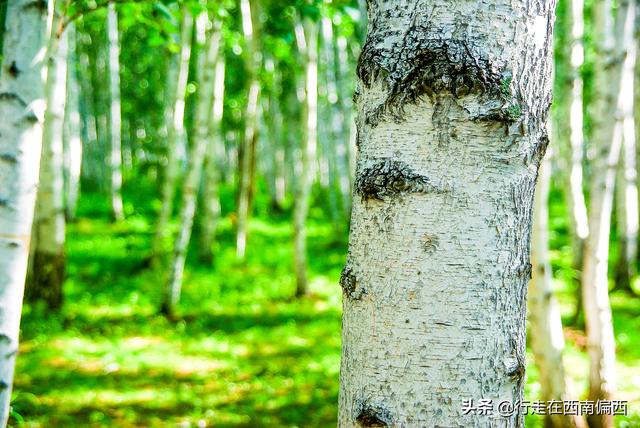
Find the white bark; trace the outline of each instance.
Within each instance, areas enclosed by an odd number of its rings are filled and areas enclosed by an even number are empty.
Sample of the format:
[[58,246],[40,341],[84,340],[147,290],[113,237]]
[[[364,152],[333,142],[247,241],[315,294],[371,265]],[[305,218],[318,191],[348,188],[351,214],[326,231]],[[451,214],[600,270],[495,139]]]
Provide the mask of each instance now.
[[29,253],[29,244],[37,190],[45,105],[44,92],[44,64],[46,56],[47,36],[50,32],[53,2],[34,3],[29,0],[16,0],[7,3],[3,42],[2,71],[0,75],[0,139],[0,360],[0,427],[6,426],[9,413],[15,361],[18,350],[19,327],[25,278]]
[[[562,356],[564,341],[561,317],[557,302],[553,294],[552,273],[549,252],[549,240],[548,203],[551,173],[551,162],[547,156],[541,165],[535,194],[531,251],[532,277],[529,286],[528,306],[530,343],[539,372],[539,381],[541,385],[541,400],[547,401],[554,400],[567,400],[576,398],[569,395]],[[585,422],[580,417],[560,414],[546,415],[550,427],[556,428],[585,427]]]
[[170,270],[165,291],[165,298],[161,309],[164,314],[172,315],[179,300],[187,251],[191,235],[196,204],[196,200],[203,167],[204,158],[208,148],[209,123],[213,100],[212,96],[215,82],[215,62],[217,58],[220,39],[220,34],[219,30],[207,32],[207,27],[210,23],[207,16],[207,12],[203,12],[198,16],[196,29],[197,39],[201,54],[198,61],[198,70],[201,74],[194,123],[195,130],[188,159],[188,166],[182,189],[182,204],[180,208],[180,229],[174,246],[173,257],[170,263]]
[[360,81],[356,94],[358,110],[358,157],[347,264],[340,277],[344,298],[339,427],[396,426],[514,427],[524,425],[520,409],[510,416],[463,414],[463,399],[491,399],[496,407],[501,400],[513,404],[522,399],[524,381],[526,288],[530,275],[529,250],[533,196],[537,171],[547,143],[545,123],[550,101],[550,81],[554,1],[483,1],[481,7],[476,3],[369,0],[369,28],[358,66]]
[[107,27],[109,59],[110,121],[109,119],[110,131],[110,153],[109,157],[110,191],[111,208],[113,218],[118,221],[124,218],[123,204],[121,192],[122,182],[121,117],[120,72],[119,54],[120,52],[118,32],[118,18],[115,3],[110,2],[108,6],[107,17]]
[[309,198],[313,176],[311,164],[315,159],[317,142],[318,88],[318,25],[310,19],[305,17],[303,41],[298,44],[302,47],[301,52],[305,58],[305,96],[304,119],[302,123],[304,130],[300,150],[300,160],[301,170],[297,180],[295,195],[293,218],[294,231],[293,235],[294,243],[294,266],[296,277],[296,296],[302,296],[308,292],[306,241],[306,223],[309,207]]
[[258,71],[261,61],[261,57],[257,47],[257,15],[256,6],[257,0],[241,0],[242,22],[247,52],[249,81],[249,89],[244,119],[245,123],[245,129],[242,144],[242,153],[240,161],[240,184],[238,200],[238,214],[236,240],[236,256],[242,260],[245,256],[253,182],[257,125],[258,111],[258,103],[260,91],[260,84],[258,78]]
[[[622,65],[613,61],[615,43],[610,0],[596,3],[595,26],[596,54],[594,96],[594,141],[596,156],[593,162],[593,178],[591,182],[589,224],[590,233],[585,245],[582,289],[590,364],[589,387],[589,400],[610,399],[615,389],[615,344],[608,291],[608,260],[611,217],[616,170],[621,147],[621,126],[615,126],[615,113],[619,108],[620,92],[629,89],[620,83],[620,72],[633,57],[623,53],[633,39],[633,27],[635,16],[635,1],[622,2],[618,10],[618,31],[621,35],[618,56],[625,59]],[[612,417],[607,415],[595,415],[588,418],[590,427],[613,427]]]
[[622,144],[621,161],[618,167],[616,198],[617,206],[616,210],[620,250],[616,272],[616,287],[631,291],[631,282],[636,273],[635,267],[637,256],[638,224],[638,196],[636,158],[636,141],[634,117],[634,93],[628,89],[635,87],[635,78],[636,46],[634,41],[630,40],[621,72],[621,88],[618,115],[616,126],[622,129],[614,134],[623,139]]
[[82,150],[80,104],[80,90],[76,68],[77,60],[77,47],[75,26],[72,24],[67,27],[69,48],[67,72],[67,95],[65,115],[64,144],[64,167],[66,175],[66,195],[65,212],[68,220],[74,220],[80,189],[80,182],[82,163]]
[[167,237],[170,236],[169,229],[169,223],[173,210],[173,203],[179,167],[179,142],[186,140],[184,124],[186,102],[185,101],[188,82],[189,66],[191,55],[191,38],[193,27],[193,17],[185,6],[183,10],[183,18],[181,27],[179,63],[177,69],[177,76],[173,76],[172,70],[174,66],[170,59],[168,79],[178,78],[176,83],[170,81],[166,83],[170,88],[175,88],[175,94],[168,94],[168,101],[174,104],[165,111],[165,118],[169,123],[167,141],[167,162],[161,186],[161,207],[156,226],[156,231],[152,248],[152,263],[157,264],[164,253]]
[[225,60],[223,50],[219,45],[215,68],[215,78],[213,92],[213,114],[208,129],[209,145],[205,156],[206,171],[202,204],[204,208],[202,218],[200,242],[200,258],[207,263],[213,263],[213,251],[212,247],[215,239],[215,234],[221,211],[219,192],[222,159],[224,142],[221,128],[224,110],[225,70]]
[[[62,304],[62,284],[64,280],[65,262],[65,231],[63,141],[64,118],[66,99],[66,90],[68,43],[68,35],[65,31],[62,35],[57,34],[50,37],[47,55],[48,61],[45,95],[47,103],[42,141],[42,154],[40,164],[40,177],[32,236],[33,258],[32,274],[27,287],[27,295],[30,300],[43,300],[51,309],[58,309]],[[58,20],[54,18],[54,29],[58,28]]]

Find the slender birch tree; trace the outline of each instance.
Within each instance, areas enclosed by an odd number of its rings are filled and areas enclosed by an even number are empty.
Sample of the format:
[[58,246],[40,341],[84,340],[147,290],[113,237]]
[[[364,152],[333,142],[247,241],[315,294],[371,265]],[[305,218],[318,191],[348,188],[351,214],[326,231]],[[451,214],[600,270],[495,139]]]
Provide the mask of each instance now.
[[236,243],[236,256],[241,259],[245,258],[247,237],[251,203],[251,197],[254,178],[254,168],[257,137],[258,112],[260,85],[258,73],[261,63],[261,55],[258,48],[258,23],[257,0],[241,0],[242,25],[246,48],[247,67],[249,86],[244,120],[245,127],[240,154],[239,186]]
[[[348,257],[340,281],[343,291],[343,331],[338,426],[343,427],[399,426],[476,426],[507,427],[523,426],[523,413],[515,403],[522,399],[524,382],[526,290],[531,273],[529,250],[534,190],[539,165],[548,143],[545,124],[551,97],[552,35],[555,1],[495,0],[476,2],[367,1],[369,21],[367,36],[357,67],[358,150]],[[513,414],[488,416],[463,410],[464,399],[506,401],[515,407]]]
[[200,72],[198,97],[194,120],[194,133],[188,159],[188,166],[182,188],[182,204],[180,208],[180,225],[178,235],[174,245],[173,255],[169,265],[170,269],[161,310],[163,314],[172,316],[180,297],[186,255],[191,235],[196,205],[196,199],[200,183],[205,155],[209,148],[209,124],[212,107],[215,78],[215,64],[220,43],[220,29],[218,24],[213,25],[211,29],[206,28],[212,25],[205,10],[198,17],[196,23],[196,41],[199,47],[198,72]]
[[51,32],[53,12],[53,1],[35,3],[30,0],[17,0],[8,2],[3,30],[2,71],[0,75],[0,141],[0,204],[0,427],[6,426],[9,414],[15,362],[18,350],[19,328],[25,279],[29,254],[29,244],[38,183],[45,104],[44,62],[48,36]]
[[[561,316],[558,304],[553,294],[552,274],[549,251],[549,216],[548,207],[551,173],[551,163],[549,157],[545,157],[539,170],[538,183],[535,191],[531,252],[532,278],[529,284],[528,311],[530,342],[536,364],[539,368],[541,389],[540,399],[545,401],[574,399],[569,394],[562,356],[564,341]],[[547,414],[545,425],[552,428],[564,428],[587,427],[581,416],[561,414]]]
[[[620,2],[617,14],[618,50],[616,51],[616,38],[610,0],[604,0],[595,4],[594,28],[595,32],[596,50],[593,121],[595,129],[593,138],[596,151],[594,160],[590,196],[589,225],[590,234],[585,244],[582,290],[590,365],[588,398],[592,400],[611,399],[615,390],[615,343],[608,291],[608,264],[610,232],[616,170],[621,148],[621,126],[614,126],[616,112],[620,110],[622,100],[621,93],[627,90],[621,83],[621,70],[628,67],[627,63],[635,59],[625,51],[633,41],[633,32],[635,16],[635,0]],[[614,426],[612,415],[592,415],[588,418],[589,426],[597,428]]]
[[54,18],[54,34],[50,36],[47,52],[48,60],[45,95],[47,103],[42,141],[42,155],[40,165],[40,185],[38,191],[32,237],[32,260],[31,273],[26,290],[28,299],[33,301],[42,300],[52,309],[59,309],[63,301],[62,285],[64,281],[65,265],[65,221],[64,198],[63,135],[66,94],[68,42],[68,32],[58,33],[59,19]]
[[[225,60],[222,46],[220,46],[215,68],[215,79],[213,93],[213,110],[212,119],[209,123],[208,132],[209,145],[205,157],[205,172],[203,196],[203,210],[201,223],[200,244],[200,260],[211,265],[213,261],[213,247],[217,225],[221,212],[220,198],[219,193],[221,157],[223,153],[222,147],[224,143],[221,129],[224,110],[225,70]],[[222,37],[219,42],[222,43]]]
[[[171,235],[169,231],[169,223],[173,210],[173,203],[179,167],[179,147],[184,144],[179,141],[186,141],[185,122],[186,92],[187,90],[193,26],[193,17],[186,6],[184,7],[181,26],[180,49],[178,64],[174,65],[174,60],[170,58],[168,77],[168,87],[166,103],[165,118],[169,123],[167,139],[167,162],[161,186],[161,208],[156,226],[156,232],[152,246],[152,264],[158,264],[160,258],[165,252],[166,238]],[[172,72],[175,68],[177,76]],[[175,93],[171,93],[171,89],[175,89]],[[177,78],[177,82],[171,82]]]
[[302,143],[300,149],[300,162],[301,168],[296,184],[293,219],[294,227],[293,237],[294,241],[294,266],[296,277],[296,296],[300,297],[308,292],[306,241],[306,223],[309,207],[309,199],[314,169],[311,165],[314,161],[317,148],[318,82],[318,25],[309,18],[304,18],[304,23],[300,25],[298,33],[303,33],[299,38],[299,46],[305,62],[305,89]]

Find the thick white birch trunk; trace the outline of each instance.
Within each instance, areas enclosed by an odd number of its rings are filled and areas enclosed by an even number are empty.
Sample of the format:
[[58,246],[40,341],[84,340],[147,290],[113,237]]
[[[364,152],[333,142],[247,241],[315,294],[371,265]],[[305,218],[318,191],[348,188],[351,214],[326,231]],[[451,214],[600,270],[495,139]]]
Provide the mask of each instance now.
[[[549,104],[554,1],[497,0],[474,3],[369,0],[369,32],[358,64],[358,155],[348,257],[340,279],[344,298],[339,427],[397,426],[514,427],[524,425],[521,409],[501,417],[496,409],[502,400],[514,406],[524,393],[526,288],[530,277],[529,248],[535,179],[548,142],[545,125]],[[464,399],[491,399],[496,407],[493,417],[463,410]]]
[[108,43],[109,75],[110,113],[109,119],[110,131],[110,146],[109,163],[110,185],[110,196],[112,215],[113,219],[117,221],[124,219],[124,214],[121,190],[122,184],[121,116],[120,77],[120,69],[119,56],[120,50],[119,43],[118,18],[115,3],[109,3],[107,14],[107,27]]
[[[47,55],[48,59],[46,88],[45,93],[47,103],[42,141],[42,153],[40,165],[40,175],[32,238],[33,251],[31,273],[26,290],[28,299],[32,301],[42,300],[52,309],[59,309],[62,304],[62,287],[65,269],[65,231],[63,141],[64,118],[66,98],[68,35],[65,31],[62,35],[54,34],[50,37]],[[58,20],[54,18],[54,32],[57,32]]]
[[304,47],[302,51],[305,61],[305,100],[304,115],[302,123],[304,127],[300,150],[300,160],[301,170],[297,180],[295,195],[293,218],[294,225],[294,266],[296,277],[296,296],[301,296],[307,293],[308,289],[306,243],[306,223],[309,207],[309,198],[313,176],[311,162],[315,161],[317,142],[317,117],[318,111],[317,107],[318,93],[318,29],[317,24],[310,19],[305,18],[304,27]]
[[76,209],[80,190],[80,183],[82,163],[81,117],[80,112],[80,90],[76,68],[78,52],[76,37],[75,25],[71,23],[66,30],[68,34],[69,51],[67,65],[67,97],[65,109],[64,148],[64,162],[66,189],[65,213],[67,220],[71,221],[75,220]]
[[168,106],[164,119],[168,121],[167,150],[167,162],[161,186],[161,207],[156,226],[156,232],[152,248],[152,264],[157,265],[165,251],[167,237],[171,235],[169,229],[169,223],[173,210],[173,203],[179,167],[179,147],[186,138],[184,123],[186,102],[185,101],[188,82],[189,66],[191,55],[191,42],[193,26],[193,17],[186,6],[183,10],[183,17],[181,28],[179,62],[177,66],[177,76],[173,76],[172,70],[175,66],[170,59],[168,79],[177,78],[177,83],[169,81],[168,86],[175,90],[175,94],[169,94],[167,102],[174,105]]
[[[535,362],[539,369],[539,379],[541,386],[541,401],[576,399],[570,396],[566,380],[562,356],[564,341],[561,317],[557,301],[553,295],[552,274],[549,254],[548,221],[548,203],[551,173],[551,163],[547,156],[543,161],[539,171],[538,182],[535,192],[531,252],[532,278],[529,284],[528,309],[529,329],[531,348],[534,354]],[[561,414],[546,415],[547,422],[546,426],[558,428],[586,427],[585,422],[581,417]]]
[[[635,12],[635,0],[620,3],[617,15],[619,46],[616,53],[610,0],[605,0],[596,4],[595,14],[596,48],[594,108],[594,141],[596,156],[593,162],[593,178],[591,183],[589,221],[590,233],[585,245],[582,289],[590,363],[589,386],[589,400],[611,399],[615,390],[615,344],[608,291],[608,262],[611,219],[616,171],[622,140],[622,127],[614,126],[616,110],[620,110],[621,92],[629,89],[621,84],[621,70],[626,68],[633,56],[627,56],[625,50],[633,39]],[[613,420],[610,415],[594,415],[588,418],[590,427],[613,427]],[[611,59],[615,56],[624,58],[623,65]]]
[[15,0],[7,4],[3,41],[2,70],[0,74],[0,138],[0,222],[0,427],[6,426],[9,413],[15,361],[18,350],[19,328],[33,217],[37,191],[45,106],[44,69],[48,36],[51,30],[51,19],[53,15],[53,2],[34,2],[30,0]]
[[174,245],[173,256],[170,262],[170,269],[161,310],[165,314],[172,316],[180,297],[186,255],[191,235],[196,204],[196,199],[201,178],[205,154],[208,148],[209,125],[215,79],[215,62],[217,58],[220,39],[219,27],[214,31],[206,31],[210,23],[207,16],[207,12],[203,12],[197,17],[196,34],[201,54],[198,61],[198,71],[200,75],[200,82],[194,122],[194,133],[188,159],[187,171],[182,188],[182,204],[180,208],[180,226],[177,238]]
[[256,6],[257,0],[241,0],[242,23],[244,36],[247,49],[249,88],[244,120],[246,125],[242,141],[241,160],[240,158],[238,208],[236,242],[236,256],[242,260],[245,256],[251,201],[251,197],[254,175],[254,168],[258,112],[258,103],[260,91],[260,84],[258,78],[258,71],[261,61],[257,46],[257,13]]

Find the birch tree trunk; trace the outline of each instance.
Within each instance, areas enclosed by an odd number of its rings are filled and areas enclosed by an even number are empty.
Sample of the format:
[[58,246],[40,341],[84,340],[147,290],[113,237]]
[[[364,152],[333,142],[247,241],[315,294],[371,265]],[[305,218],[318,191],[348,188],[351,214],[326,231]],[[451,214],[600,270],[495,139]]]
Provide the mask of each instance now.
[[[561,317],[557,302],[553,295],[552,274],[549,254],[548,223],[548,203],[551,173],[551,163],[547,156],[543,161],[539,171],[538,182],[535,194],[531,251],[532,277],[529,286],[528,308],[530,341],[536,364],[539,368],[541,389],[541,395],[540,399],[546,401],[575,399],[569,395],[562,357],[564,346],[564,341]],[[578,416],[559,414],[547,415],[545,426],[556,428],[563,428],[586,427],[585,421]]]
[[[42,154],[40,164],[40,174],[32,240],[33,252],[31,274],[26,288],[27,298],[31,301],[44,301],[50,309],[59,309],[63,302],[62,288],[65,270],[65,232],[63,142],[63,135],[66,92],[68,41],[68,35],[65,31],[62,35],[52,34],[47,51],[48,62],[45,95],[47,103],[42,141]],[[57,32],[58,20],[54,18],[53,32]]]
[[[581,272],[583,264],[584,244],[589,232],[586,203],[584,195],[583,170],[584,139],[583,132],[583,83],[580,73],[580,69],[584,61],[584,48],[582,40],[584,36],[584,0],[571,0],[569,5],[568,24],[568,31],[570,35],[570,45],[568,51],[569,64],[566,64],[568,77],[565,82],[565,90],[568,95],[567,105],[562,109],[563,114],[560,118],[558,125],[567,131],[562,133],[562,137],[569,142],[565,156],[565,160],[569,170],[566,183],[566,197],[569,214],[573,254],[572,266],[576,272],[575,281],[578,291],[578,298],[576,302],[580,302]],[[576,319],[580,312],[580,303],[577,303]]]
[[[615,390],[615,344],[608,291],[608,263],[611,217],[616,171],[622,140],[620,125],[614,128],[616,111],[620,109],[621,93],[629,88],[621,83],[621,70],[629,67],[628,62],[634,59],[632,55],[626,55],[625,50],[633,40],[633,30],[635,15],[635,4],[634,0],[621,2],[618,8],[617,18],[620,47],[616,53],[610,0],[596,3],[594,21],[596,48],[594,99],[594,141],[596,156],[593,162],[593,178],[591,182],[589,224],[590,233],[585,245],[582,289],[590,363],[589,386],[589,398],[594,401],[599,399],[610,400]],[[590,428],[613,427],[613,418],[609,415],[593,415],[588,418]],[[614,55],[620,59],[624,58],[623,64],[613,59]]]
[[64,165],[66,189],[65,213],[67,221],[74,221],[80,189],[80,182],[82,163],[81,117],[80,112],[80,89],[76,70],[78,54],[75,25],[71,23],[66,30],[69,44],[69,51],[67,65],[67,96],[64,118],[65,122],[63,139],[64,147]]
[[[369,28],[357,69],[359,78],[356,100],[358,111],[358,153],[348,257],[340,281],[343,291],[343,332],[338,426],[343,427],[399,426],[523,427],[523,416],[516,402],[522,399],[524,382],[526,289],[531,273],[529,250],[534,190],[539,165],[549,141],[544,127],[549,106],[554,1],[494,0],[475,3],[370,0],[368,4]],[[463,410],[463,400],[491,399],[495,410],[493,417]],[[517,408],[501,417],[496,408],[501,400]]]
[[44,76],[43,72],[47,37],[51,30],[51,19],[53,15],[53,2],[34,3],[30,0],[16,0],[7,3],[3,37],[2,66],[0,77],[0,133],[0,194],[0,426],[6,426],[9,413],[15,361],[18,350],[19,328],[25,279],[29,254],[29,244],[38,184],[45,103]]
[[308,289],[306,245],[306,223],[309,207],[309,198],[313,176],[311,164],[315,159],[317,140],[317,118],[318,110],[317,106],[318,92],[318,25],[309,18],[305,18],[303,39],[305,43],[302,54],[305,58],[305,101],[303,125],[304,129],[300,153],[301,170],[297,180],[295,194],[293,218],[294,226],[294,266],[296,277],[296,297],[306,295]]
[[170,59],[168,79],[177,78],[177,82],[175,85],[169,81],[168,86],[175,88],[175,94],[167,94],[167,111],[165,111],[165,118],[169,123],[167,139],[167,162],[161,186],[161,208],[157,222],[156,231],[152,248],[152,264],[157,265],[161,258],[165,253],[166,239],[170,236],[169,229],[169,223],[173,210],[173,203],[179,167],[179,146],[185,144],[178,142],[186,140],[186,136],[184,124],[186,102],[185,101],[188,82],[189,66],[191,55],[191,39],[193,27],[193,17],[186,6],[183,10],[183,17],[181,28],[179,62],[177,68],[177,76],[172,76],[171,70],[174,66]]
[[247,48],[248,69],[249,89],[244,119],[245,123],[245,129],[240,157],[238,208],[236,243],[236,256],[241,259],[245,258],[248,227],[250,211],[255,156],[258,109],[258,103],[260,91],[260,86],[258,78],[258,73],[261,61],[257,45],[257,26],[258,22],[256,6],[257,0],[241,0],[242,22],[244,36]]
[[109,60],[110,116],[109,115],[110,135],[110,154],[109,158],[110,190],[110,195],[112,215],[114,220],[119,221],[124,219],[124,214],[121,190],[122,186],[122,161],[121,138],[121,108],[120,85],[120,73],[119,52],[120,54],[118,31],[118,18],[115,3],[110,2],[108,6],[107,17],[107,25]]
[[619,254],[617,262],[615,280],[615,288],[627,291],[632,291],[631,282],[636,274],[635,264],[637,257],[638,223],[638,196],[636,158],[636,140],[634,118],[634,93],[628,89],[635,87],[635,77],[636,45],[634,40],[630,40],[626,52],[626,56],[621,73],[621,90],[620,95],[618,117],[616,126],[621,128],[621,132],[616,133],[622,140],[621,162],[618,168],[616,199],[617,207],[616,211],[619,241]]
[[161,308],[161,313],[172,316],[180,297],[186,255],[191,235],[196,204],[196,199],[200,182],[205,154],[208,149],[209,123],[212,107],[215,78],[215,62],[217,58],[220,41],[220,30],[218,26],[208,34],[207,27],[210,23],[207,16],[207,12],[202,12],[196,22],[196,35],[201,54],[198,60],[198,71],[200,75],[200,82],[196,110],[194,120],[194,135],[188,159],[187,171],[182,188],[182,204],[180,210],[180,229],[175,243],[163,302]]
[[203,212],[201,225],[200,246],[200,260],[210,265],[213,261],[213,247],[217,225],[221,212],[219,189],[223,151],[222,147],[224,143],[221,129],[224,109],[225,73],[225,60],[223,50],[219,45],[215,68],[215,78],[213,92],[213,114],[208,129],[208,135],[209,145],[206,152],[205,161],[206,165],[203,198]]

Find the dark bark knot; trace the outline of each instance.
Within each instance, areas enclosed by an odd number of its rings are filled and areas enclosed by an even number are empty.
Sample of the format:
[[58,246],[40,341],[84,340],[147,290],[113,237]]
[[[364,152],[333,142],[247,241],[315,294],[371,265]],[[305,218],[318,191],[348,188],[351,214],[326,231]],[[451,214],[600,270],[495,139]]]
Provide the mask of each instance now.
[[366,295],[366,290],[362,287],[358,288],[358,282],[356,276],[351,267],[347,265],[344,268],[341,273],[340,280],[340,285],[342,289],[344,296],[351,300],[360,300],[365,293]]
[[8,72],[9,70],[9,74],[14,78],[17,78],[21,72],[18,67],[16,62],[14,60],[9,67]]
[[3,153],[5,154],[0,154],[0,160],[7,163],[13,164],[17,164],[18,162],[18,160],[16,156],[12,154],[8,153]]
[[423,194],[430,193],[443,193],[447,190],[436,185],[427,177],[414,172],[410,167],[402,162],[387,159],[378,162],[369,167],[365,168],[358,174],[354,185],[356,194],[360,196],[363,200],[373,199],[382,201],[386,198],[392,198],[404,194],[419,193]]
[[434,253],[437,249],[439,244],[439,240],[438,236],[425,233],[421,238],[421,246],[425,253],[430,254]]
[[416,103],[425,95],[433,101],[437,95],[447,93],[458,99],[472,95],[496,102],[496,107],[484,120],[515,121],[521,113],[518,103],[514,102],[511,90],[511,78],[509,74],[500,72],[469,36],[455,39],[444,39],[441,35],[447,31],[435,28],[428,22],[417,23],[407,31],[403,39],[390,47],[384,46],[385,35],[375,31],[368,37],[358,61],[357,70],[358,75],[364,85],[369,88],[375,81],[384,80],[389,86],[389,94],[385,102],[371,113],[366,120],[375,127],[384,113],[389,112],[397,122],[403,120],[405,103]]
[[381,406],[367,403],[368,402],[362,402],[357,407],[357,414],[355,419],[359,427],[365,428],[382,427],[388,427],[392,425],[392,419],[389,411]]

